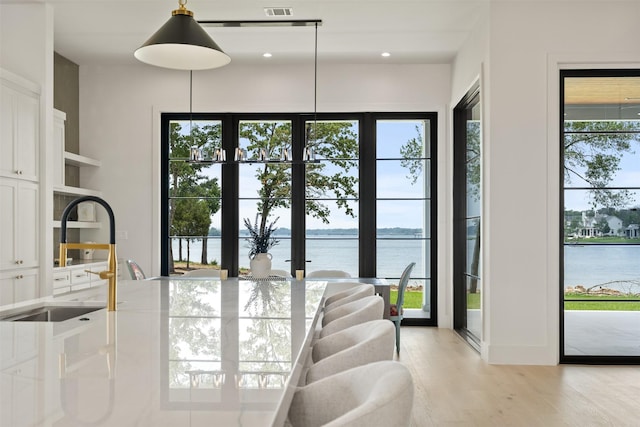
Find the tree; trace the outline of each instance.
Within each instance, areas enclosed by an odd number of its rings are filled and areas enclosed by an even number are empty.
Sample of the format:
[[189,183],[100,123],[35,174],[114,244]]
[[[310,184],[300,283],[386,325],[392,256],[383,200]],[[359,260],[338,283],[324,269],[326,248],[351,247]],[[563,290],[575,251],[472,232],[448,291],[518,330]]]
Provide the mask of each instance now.
[[594,209],[601,207],[623,207],[633,200],[631,192],[625,190],[613,190],[605,188],[615,179],[616,172],[620,170],[620,161],[625,153],[633,153],[631,142],[636,140],[637,135],[633,132],[640,131],[640,123],[633,121],[601,121],[564,121],[564,172],[565,186],[575,181],[581,182],[590,187],[589,194],[590,202]]
[[[171,233],[175,233],[175,229],[185,230],[182,224],[174,225],[175,217],[177,210],[177,201],[187,197],[196,197],[203,201],[209,210],[207,227],[211,224],[210,216],[216,213],[220,208],[219,204],[220,190],[219,184],[216,178],[211,179],[201,172],[209,165],[204,164],[190,163],[183,160],[189,158],[191,146],[200,147],[205,153],[210,153],[221,144],[221,129],[218,123],[202,125],[194,124],[188,133],[184,132],[179,122],[171,122],[170,127],[170,158],[179,160],[169,162],[170,189],[169,210],[169,221]],[[198,235],[203,237],[203,249],[202,260],[207,264],[206,241],[208,229]],[[169,272],[174,271],[172,244],[169,246],[170,253],[169,260]],[[182,259],[181,246],[181,237],[180,239],[180,255],[178,259]],[[186,234],[177,233],[180,237]]]
[[[481,194],[481,189],[480,185],[481,181],[481,153],[480,149],[481,135],[481,125],[480,121],[472,120],[467,121],[466,168],[467,189],[468,197],[472,197],[475,202],[479,202]],[[479,270],[481,235],[481,229],[480,218],[477,218],[474,222],[475,231],[474,236],[474,248],[470,268],[471,277],[469,287],[469,293],[477,293],[478,286],[477,285],[479,274]]]
[[[202,201],[205,202],[211,215],[215,214],[220,208],[220,197],[221,193],[217,178],[212,178],[199,183],[196,187],[193,187],[192,197],[203,197]],[[208,264],[208,257],[207,246],[209,231],[202,235],[202,239],[201,264]]]
[[198,199],[189,198],[185,199],[180,199],[175,202],[175,210],[172,225],[172,234],[186,237],[187,245],[187,269],[189,268],[190,258],[190,242],[196,239],[189,236],[203,236],[207,234],[211,223],[210,210],[205,201]]
[[[332,197],[336,199],[336,204],[348,215],[355,217],[355,212],[349,199],[356,199],[358,178],[349,175],[350,170],[357,168],[358,140],[350,122],[322,122],[307,127],[307,141],[310,141],[318,157],[330,159],[329,162],[341,169],[339,173],[331,174],[327,172],[325,163],[307,163],[306,168],[306,214],[321,220],[325,223],[329,223],[330,208],[319,199]],[[277,208],[289,208],[291,203],[291,175],[292,169],[290,164],[265,163],[256,173],[256,177],[261,184],[258,194],[260,199],[257,206],[258,212],[261,219],[259,227],[260,233],[264,232],[270,213]],[[278,157],[283,149],[291,149],[292,134],[290,122],[243,122],[240,127],[240,137],[248,142],[246,147],[250,158],[257,158],[260,150],[264,150],[269,158]]]
[[400,153],[403,158],[401,165],[409,170],[409,175],[406,177],[411,180],[411,184],[414,185],[422,174],[423,166],[423,160],[422,160],[424,148],[422,133],[417,125],[415,128],[417,136],[408,140],[400,149]]
[[603,235],[609,234],[611,230],[611,229],[608,222],[605,217],[603,217],[597,222],[596,227]]

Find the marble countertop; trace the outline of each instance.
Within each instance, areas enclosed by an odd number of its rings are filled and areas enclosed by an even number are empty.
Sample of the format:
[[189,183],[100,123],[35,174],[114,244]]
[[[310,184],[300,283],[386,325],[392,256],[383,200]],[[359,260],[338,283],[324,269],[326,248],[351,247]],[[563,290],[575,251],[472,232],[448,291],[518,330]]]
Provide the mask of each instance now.
[[[118,285],[118,310],[110,313],[103,309],[61,322],[0,322],[0,426],[8,426],[265,426],[282,424],[305,359],[325,289],[326,281],[257,281],[230,279],[222,282],[216,279],[163,278],[143,281],[120,281]],[[55,304],[104,306],[106,291],[104,287],[55,299]],[[47,298],[32,303],[45,303]],[[24,306],[7,308],[13,311]]]

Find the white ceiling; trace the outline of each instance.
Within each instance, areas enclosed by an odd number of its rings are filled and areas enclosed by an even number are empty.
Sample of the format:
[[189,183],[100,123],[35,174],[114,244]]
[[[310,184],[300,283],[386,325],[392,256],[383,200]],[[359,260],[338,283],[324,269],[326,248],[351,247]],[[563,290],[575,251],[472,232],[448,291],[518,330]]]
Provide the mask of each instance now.
[[[322,19],[323,23],[318,30],[318,61],[338,61],[356,63],[448,63],[468,37],[490,0],[269,0],[190,0],[186,6],[198,20]],[[173,9],[177,9],[178,0],[33,0],[40,3],[47,2],[53,6],[55,18],[55,51],[80,65],[101,64],[134,64],[133,52],[169,18]],[[207,28],[213,39],[236,63],[305,61],[313,58],[314,38],[314,27],[245,28]],[[285,18],[267,18],[264,7],[293,7],[293,16]],[[380,57],[383,50],[392,53],[388,59]],[[268,51],[274,55],[269,59],[262,58],[262,54]],[[0,0],[1,4],[17,0]]]

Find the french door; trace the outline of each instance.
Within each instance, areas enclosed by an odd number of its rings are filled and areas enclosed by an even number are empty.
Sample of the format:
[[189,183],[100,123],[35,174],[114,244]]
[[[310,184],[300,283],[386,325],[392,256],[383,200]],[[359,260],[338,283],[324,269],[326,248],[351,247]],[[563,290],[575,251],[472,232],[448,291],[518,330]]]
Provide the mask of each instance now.
[[481,146],[480,95],[479,88],[476,84],[466,95],[454,109],[454,190],[453,194],[454,206],[453,254],[454,300],[454,329],[460,334],[473,346],[479,350],[482,328],[481,236]]
[[560,74],[561,103],[560,118],[561,181],[560,244],[560,361],[564,363],[640,363],[640,235],[640,70],[595,70],[562,70]]

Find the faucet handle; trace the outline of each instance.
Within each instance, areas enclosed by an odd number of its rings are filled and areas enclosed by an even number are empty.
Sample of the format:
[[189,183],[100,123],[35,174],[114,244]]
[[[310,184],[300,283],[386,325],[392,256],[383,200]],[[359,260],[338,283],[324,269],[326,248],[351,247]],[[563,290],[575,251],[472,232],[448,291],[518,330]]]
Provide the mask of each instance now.
[[105,271],[97,272],[89,270],[85,270],[85,272],[98,275],[101,279],[105,280],[114,277],[114,273],[110,271]]

